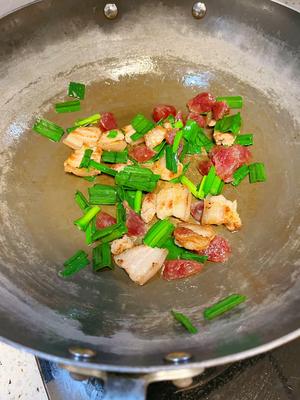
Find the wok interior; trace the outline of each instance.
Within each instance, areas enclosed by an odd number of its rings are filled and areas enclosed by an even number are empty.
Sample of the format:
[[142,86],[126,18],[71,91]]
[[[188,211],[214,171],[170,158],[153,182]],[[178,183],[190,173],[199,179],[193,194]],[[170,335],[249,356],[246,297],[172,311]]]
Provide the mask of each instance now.
[[[0,157],[2,169],[0,218],[1,264],[0,272],[1,316],[0,336],[51,355],[68,357],[68,347],[73,343],[81,343],[99,349],[99,363],[130,367],[162,364],[164,354],[168,351],[190,349],[196,361],[204,361],[256,347],[298,328],[299,306],[299,283],[297,267],[297,237],[299,188],[296,184],[299,167],[297,137],[299,126],[295,118],[295,88],[299,83],[290,71],[282,71],[282,80],[294,85],[290,92],[292,106],[288,109],[276,101],[282,93],[280,83],[270,80],[277,67],[260,60],[251,60],[251,51],[237,43],[227,44],[226,29],[223,37],[213,36],[206,22],[197,25],[178,8],[172,9],[173,22],[184,24],[189,42],[181,40],[184,29],[177,33],[172,26],[164,26],[166,42],[172,37],[179,45],[173,55],[166,46],[158,42],[157,29],[160,25],[160,16],[169,9],[161,5],[152,9],[150,5],[147,11],[155,16],[141,34],[136,15],[126,14],[113,31],[111,26],[93,24],[82,29],[81,36],[74,30],[75,19],[65,20],[66,38],[56,41],[55,28],[42,29],[5,59],[1,58],[1,82],[8,92],[1,100],[4,112],[1,124],[2,151]],[[217,95],[243,95],[243,133],[254,133],[253,159],[266,163],[268,179],[265,184],[250,185],[245,181],[236,189],[226,186],[224,193],[228,199],[238,199],[238,209],[244,225],[241,232],[229,234],[223,228],[217,229],[231,242],[233,254],[225,265],[207,263],[203,273],[181,281],[165,282],[158,276],[143,287],[138,287],[119,269],[93,274],[90,267],[67,281],[56,276],[65,259],[81,248],[85,248],[84,235],[75,229],[72,222],[81,214],[73,198],[77,188],[85,193],[92,184],[63,172],[63,162],[71,151],[62,144],[53,143],[33,133],[30,128],[37,114],[67,128],[76,119],[98,112],[113,111],[122,127],[139,111],[148,115],[156,103],[169,103],[184,111],[186,101],[196,93],[207,90]],[[52,105],[65,97],[67,85],[72,80],[89,83],[82,110],[75,114],[55,115]],[[237,310],[213,322],[203,322],[202,309],[233,292],[247,295],[248,301]],[[170,317],[171,308],[185,312],[201,327],[198,335],[188,336]],[[269,54],[281,60],[277,47],[259,32],[253,32],[253,39],[274,45]],[[227,45],[230,56],[223,65],[213,53]],[[257,82],[251,66],[243,65],[240,75],[236,71],[236,63],[243,58],[257,67]],[[207,47],[210,34],[219,47],[215,49]],[[295,63],[287,49],[279,48],[291,62]],[[246,28],[236,24],[237,36]],[[137,16],[142,17],[146,9],[139,8]],[[186,50],[184,43],[194,48],[192,52]],[[265,78],[263,89],[257,84]],[[25,9],[19,15],[28,16]],[[58,23],[50,19],[59,31]],[[200,48],[201,38],[206,45]],[[134,33],[127,29],[129,23]],[[212,14],[211,22],[217,23]],[[53,7],[60,7],[55,1]]]

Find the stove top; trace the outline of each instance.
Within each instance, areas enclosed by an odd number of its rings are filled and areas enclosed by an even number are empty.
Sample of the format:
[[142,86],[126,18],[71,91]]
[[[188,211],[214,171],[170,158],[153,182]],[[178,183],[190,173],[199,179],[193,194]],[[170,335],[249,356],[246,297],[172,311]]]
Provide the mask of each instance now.
[[[299,366],[300,356],[300,338],[282,347],[267,353],[239,362],[215,368],[208,369],[200,376],[194,379],[190,387],[183,389],[178,389],[170,382],[153,383],[148,387],[147,400],[300,400],[300,370]],[[101,381],[93,378],[82,382],[73,380],[65,370],[61,369],[55,364],[42,360],[38,360],[49,400],[100,400],[105,396]]]

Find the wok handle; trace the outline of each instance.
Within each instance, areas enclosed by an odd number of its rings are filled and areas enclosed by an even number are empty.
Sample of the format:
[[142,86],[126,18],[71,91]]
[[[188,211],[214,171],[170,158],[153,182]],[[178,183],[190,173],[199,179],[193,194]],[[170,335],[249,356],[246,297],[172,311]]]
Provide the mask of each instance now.
[[125,377],[109,373],[106,377],[105,388],[105,394],[103,400],[142,400],[146,398],[146,390],[148,383],[145,379],[141,378],[129,377]]

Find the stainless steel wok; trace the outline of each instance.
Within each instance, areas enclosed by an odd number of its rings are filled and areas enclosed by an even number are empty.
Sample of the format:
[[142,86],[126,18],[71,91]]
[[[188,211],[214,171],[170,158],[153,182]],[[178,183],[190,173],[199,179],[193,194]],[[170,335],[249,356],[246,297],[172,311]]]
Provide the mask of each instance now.
[[[4,341],[60,363],[95,376],[103,376],[102,372],[143,375],[145,381],[190,376],[204,368],[241,359],[271,349],[299,336],[300,295],[299,258],[299,107],[300,59],[299,54],[300,16],[295,11],[266,0],[207,0],[207,15],[202,19],[192,18],[193,1],[116,1],[119,13],[115,20],[107,20],[102,12],[106,3],[101,0],[47,0],[30,5],[3,17],[0,21],[1,147],[0,220],[0,334]],[[143,287],[135,286],[120,269],[95,275],[87,269],[68,281],[61,280],[57,275],[63,261],[83,245],[84,238],[72,225],[79,212],[72,198],[76,189],[85,191],[90,183],[63,172],[63,162],[69,151],[64,145],[53,143],[33,133],[31,127],[37,115],[43,115],[66,127],[71,126],[74,115],[56,116],[51,105],[65,96],[67,84],[72,80],[89,83],[84,109],[75,118],[101,111],[115,111],[120,124],[125,123],[138,111],[148,113],[155,104],[167,102],[184,109],[186,100],[196,93],[207,89],[218,95],[242,95],[244,99],[244,131],[255,133],[254,158],[266,163],[268,174],[267,184],[241,185],[238,190],[226,190],[226,197],[237,200],[244,227],[240,233],[229,236],[234,252],[228,264],[207,266],[203,273],[182,281],[168,283],[158,278]],[[249,299],[241,308],[213,322],[203,322],[201,314],[205,307],[233,292],[245,294]],[[130,389],[141,395],[145,384],[130,375],[130,380],[109,375],[108,386],[114,395],[127,397]],[[185,312],[201,325],[198,335],[188,335],[174,322],[169,313],[171,308]],[[12,1],[0,6],[2,14],[12,11],[22,2]],[[165,360],[168,353],[181,351],[185,354]],[[94,357],[76,357],[73,353],[83,353]]]

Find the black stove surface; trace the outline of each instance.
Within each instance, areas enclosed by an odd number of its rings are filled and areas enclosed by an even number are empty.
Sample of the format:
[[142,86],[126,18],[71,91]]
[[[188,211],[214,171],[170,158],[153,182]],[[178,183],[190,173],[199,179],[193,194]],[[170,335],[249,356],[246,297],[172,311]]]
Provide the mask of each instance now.
[[[170,382],[153,383],[148,387],[147,400],[300,400],[300,338],[282,347],[272,351],[243,361],[220,367],[207,369],[201,376],[194,378],[193,383],[189,388],[178,389]],[[102,400],[104,391],[101,382],[94,379],[82,382],[72,381],[67,372],[48,362],[39,360],[45,385],[50,400]]]

